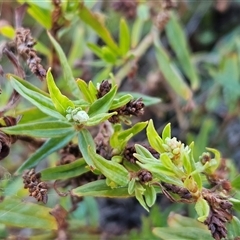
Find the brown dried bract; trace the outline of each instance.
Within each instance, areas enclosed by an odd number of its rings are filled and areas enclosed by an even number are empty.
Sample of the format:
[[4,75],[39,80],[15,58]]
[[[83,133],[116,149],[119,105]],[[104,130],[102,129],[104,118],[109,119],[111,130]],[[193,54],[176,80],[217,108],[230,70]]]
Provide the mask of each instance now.
[[114,115],[107,120],[112,123],[116,123],[120,122],[121,116],[139,116],[143,114],[144,112],[144,106],[145,106],[143,102],[142,103],[142,98],[138,98],[140,99],[132,100],[125,105],[117,109],[112,110],[109,112],[117,112],[117,115]]
[[225,198],[215,193],[206,190],[203,194],[204,199],[207,201],[210,207],[210,212],[208,217],[205,221],[204,224],[206,224],[211,232],[213,238],[217,240],[221,240],[222,238],[226,238],[227,234],[227,232],[226,223],[231,221],[233,216],[232,215],[231,211],[232,207],[232,203],[230,202]]
[[143,169],[139,171],[137,175],[139,179],[140,182],[145,183],[152,181],[153,177],[151,172],[147,170]]
[[112,3],[112,7],[116,12],[120,12],[125,15],[127,19],[135,18],[138,4],[136,0],[120,0],[122,1],[117,0]]
[[47,193],[48,189],[47,183],[42,181],[41,180],[41,175],[37,173],[36,175],[34,168],[30,170],[28,170],[22,175],[24,187],[26,190],[28,187],[30,195],[28,196],[31,196],[37,199],[37,201],[41,201],[45,204],[47,203],[48,197]]
[[97,98],[100,98],[107,94],[111,89],[112,85],[108,80],[103,80],[99,86],[98,92],[97,94]]
[[34,51],[33,47],[36,43],[32,36],[31,35],[30,29],[26,29],[21,27],[16,29],[16,35],[14,41],[18,54],[22,57],[27,61],[28,66],[32,72],[42,80],[46,77],[46,71],[41,64],[41,58],[38,57],[35,50]]

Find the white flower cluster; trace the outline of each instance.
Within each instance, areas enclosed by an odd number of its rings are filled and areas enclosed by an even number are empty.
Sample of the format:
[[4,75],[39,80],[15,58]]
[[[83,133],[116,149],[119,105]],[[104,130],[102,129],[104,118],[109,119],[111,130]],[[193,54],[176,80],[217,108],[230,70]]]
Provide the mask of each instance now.
[[74,109],[75,108],[68,107],[66,111],[67,113],[66,117],[68,121],[73,121],[77,123],[82,123],[80,124],[86,123],[89,119],[89,117],[87,113],[79,107]]
[[171,159],[175,160],[179,159],[182,151],[186,151],[188,154],[190,151],[190,150],[187,145],[185,148],[184,145],[181,141],[177,141],[177,138],[175,137],[171,138],[167,137],[165,140],[165,143],[163,145],[164,150],[168,153],[168,155]]

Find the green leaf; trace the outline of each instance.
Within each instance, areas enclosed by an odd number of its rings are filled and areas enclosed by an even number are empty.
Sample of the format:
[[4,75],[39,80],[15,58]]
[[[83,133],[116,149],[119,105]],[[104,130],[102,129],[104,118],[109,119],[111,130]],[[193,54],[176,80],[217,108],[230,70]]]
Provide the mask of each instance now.
[[210,212],[210,208],[208,202],[204,199],[201,197],[199,197],[195,205],[195,210],[196,210],[199,217],[198,216],[198,220],[201,222],[204,222],[207,218]]
[[236,178],[235,177],[231,183],[232,187],[238,189],[239,191],[240,187],[240,176],[239,174]]
[[92,182],[91,182],[74,189],[71,192],[73,195],[81,197],[82,196],[91,196],[100,197],[119,198],[127,198],[131,196],[133,196],[128,194],[128,189],[126,186],[122,187],[112,188],[107,185],[105,180],[100,180]]
[[21,124],[37,121],[50,117],[44,113],[37,108],[35,107],[30,107],[32,108],[28,108],[20,111],[16,111],[16,116],[22,116],[22,117],[19,122],[19,124]]
[[57,230],[57,223],[54,217],[49,214],[50,210],[52,209],[40,205],[27,202],[25,202],[19,199],[15,199],[12,197],[6,197],[8,198],[4,198],[4,200],[0,202],[0,216],[2,216],[0,219],[0,223],[10,226],[12,226],[24,228],[32,228],[48,230]]
[[133,24],[131,38],[131,47],[135,49],[138,44],[140,40],[142,33],[143,26],[144,24],[144,20],[138,17],[138,19],[137,17]]
[[96,14],[92,12],[87,8],[85,7],[83,3],[80,4],[79,12],[79,16],[81,19],[83,21],[91,27],[102,39],[108,46],[110,48],[119,55],[120,53],[120,51],[117,45],[113,39],[110,33],[103,23],[103,21],[101,21],[99,15]]
[[171,138],[171,125],[169,122],[164,128],[162,132],[162,139],[165,140],[167,138]]
[[154,159],[152,160],[153,162],[155,158],[153,156],[146,148],[139,144],[135,144],[135,148],[136,152],[137,153],[143,157],[149,158],[150,159]]
[[147,186],[149,185],[145,186],[146,191],[144,193],[145,200],[147,205],[150,207],[152,207],[156,201],[156,197],[157,197],[155,188],[152,186]]
[[121,51],[121,53],[124,57],[126,54],[130,49],[131,41],[130,37],[130,33],[126,20],[122,18],[120,21],[119,32],[119,47]]
[[111,113],[102,113],[98,114],[93,117],[92,117],[83,125],[88,126],[95,126],[107,120],[112,116],[116,114],[117,114],[117,112],[113,112]]
[[49,29],[51,28],[52,24],[51,16],[52,6],[50,3],[51,2],[46,1],[42,2],[29,0],[26,1],[20,0],[17,1],[23,4],[26,3],[28,4],[28,8],[27,9],[29,14],[43,26],[44,28]]
[[172,239],[177,240],[197,240],[195,239],[202,240],[211,240],[213,239],[209,231],[194,227],[179,227],[173,228],[167,227],[153,228],[153,233],[160,238],[164,240],[168,240]]
[[6,37],[10,39],[13,39],[15,35],[15,31],[13,27],[11,25],[7,25],[7,22],[6,25],[0,26],[0,33],[1,35]]
[[55,152],[63,147],[69,143],[74,136],[74,134],[70,132],[66,136],[59,138],[52,138],[48,140],[39,148],[20,166],[16,173],[19,174],[23,172],[24,170],[29,169],[36,166],[40,161],[48,156],[52,153]]
[[74,108],[74,103],[60,92],[60,91],[56,85],[50,70],[52,69],[50,67],[49,70],[47,72],[47,76],[46,76],[48,88],[50,95],[50,96],[57,111],[61,113],[64,117],[66,115],[66,111],[68,107],[70,107]]
[[87,169],[86,166],[86,162],[83,160],[85,159],[81,159],[77,160],[68,164],[52,167],[45,169],[41,171],[41,180],[45,181],[54,180],[61,179],[59,180],[67,179],[79,176],[89,171],[88,167]]
[[143,196],[143,192],[141,188],[143,187],[138,183],[136,183],[135,192],[135,196],[136,198],[144,209],[149,212],[149,210],[147,206]]
[[118,138],[120,141],[128,138],[129,135],[132,135],[133,136],[139,133],[140,132],[147,126],[148,122],[148,121],[144,122],[139,122],[137,123],[132,127],[128,129],[124,130],[119,133]]
[[157,132],[154,127],[152,119],[150,119],[146,130],[147,134],[148,140],[151,146],[152,147],[159,153],[165,152],[164,148],[162,147],[163,141],[162,139]]
[[90,103],[93,103],[96,99],[96,97],[91,95],[90,90],[89,92],[89,88],[87,84],[84,80],[80,79],[77,79],[77,84],[83,95],[84,99]]
[[90,107],[88,113],[89,117],[91,117],[101,113],[105,113],[109,110],[115,96],[117,91],[117,86],[115,85],[109,92],[102,97],[96,100]]
[[133,92],[123,92],[125,91],[117,93],[117,96],[127,96],[125,95],[130,94],[134,99],[138,99],[141,98],[143,102],[146,107],[149,106],[156,104],[162,101],[161,100],[160,98],[148,96],[141,93]]
[[133,178],[129,181],[128,187],[128,191],[129,195],[132,195],[134,193],[135,189],[135,182],[136,180],[137,179]]
[[240,236],[240,220],[235,216],[234,215],[231,221],[228,225],[228,239],[232,239],[236,238]]
[[192,98],[192,92],[191,90],[184,80],[180,74],[180,73],[170,60],[169,56],[167,54],[163,48],[158,42],[158,39],[155,39],[155,51],[158,64],[158,65],[166,80],[173,90],[181,97],[186,100],[188,100]]
[[27,82],[19,78],[15,78],[15,76],[9,75],[8,76],[13,87],[18,93],[37,107],[43,112],[48,115],[58,119],[65,119],[61,114],[56,111],[54,106],[50,98],[49,98],[44,94],[43,94],[39,91],[37,91],[35,87],[30,85],[29,83],[27,84],[23,84],[23,82]]
[[120,96],[122,97],[116,98],[114,99],[110,108],[110,110],[116,109],[121,107],[125,105],[133,99],[132,95],[128,94],[124,95]]
[[60,60],[63,73],[65,82],[66,82],[68,89],[78,98],[80,98],[81,94],[81,93],[73,76],[73,74],[71,68],[68,63],[67,59],[60,45],[49,32],[48,35],[58,55],[59,59]]
[[87,129],[82,129],[78,134],[78,145],[83,157],[85,161],[91,168],[95,168],[95,166],[93,162],[91,157],[88,152],[88,147],[90,146],[93,151],[95,151],[95,144],[91,134]]
[[191,83],[191,86],[193,90],[197,90],[199,87],[200,81],[199,83],[199,78],[197,74],[196,70],[191,61],[190,55],[190,51],[188,45],[186,37],[184,31],[184,27],[180,26],[179,19],[178,20],[176,16],[172,11],[170,19],[167,24],[165,28],[168,39],[169,42],[172,48],[175,52],[177,56],[177,58],[186,75]]
[[104,45],[101,49],[103,55],[102,55],[104,60],[107,62],[114,64],[115,64],[115,63],[117,59],[117,57],[112,51],[109,47],[105,46]]
[[88,149],[89,150],[89,154],[91,158],[98,170],[100,170],[102,174],[112,181],[120,186],[126,186],[128,183],[129,182],[128,177],[128,171],[120,164],[116,162],[109,160],[107,160],[101,156],[96,153],[95,152],[90,146]]
[[101,47],[100,47],[97,45],[93,43],[88,43],[87,45],[92,52],[101,59],[103,59],[103,53]]
[[20,124],[15,126],[7,127],[2,128],[1,130],[6,133],[13,135],[25,135],[34,137],[45,138],[53,138],[62,137],[66,135],[71,134],[74,130],[73,126],[70,123],[66,122],[58,121],[54,120],[56,121],[37,122],[24,124]]

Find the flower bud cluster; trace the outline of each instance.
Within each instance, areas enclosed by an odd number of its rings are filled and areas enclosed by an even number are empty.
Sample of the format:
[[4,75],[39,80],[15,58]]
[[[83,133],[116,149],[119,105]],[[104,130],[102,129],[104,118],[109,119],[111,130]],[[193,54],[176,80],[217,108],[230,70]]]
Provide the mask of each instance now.
[[185,148],[184,145],[181,141],[177,141],[177,138],[175,137],[171,138],[167,137],[165,140],[165,143],[162,145],[164,149],[168,155],[171,160],[176,164],[178,165],[181,161],[181,154],[184,150],[185,151],[188,153],[190,152],[190,150],[187,145]]
[[71,121],[82,124],[86,123],[89,119],[89,117],[87,113],[79,107],[74,109],[75,108],[68,107],[66,111],[67,113],[66,117],[68,121]]

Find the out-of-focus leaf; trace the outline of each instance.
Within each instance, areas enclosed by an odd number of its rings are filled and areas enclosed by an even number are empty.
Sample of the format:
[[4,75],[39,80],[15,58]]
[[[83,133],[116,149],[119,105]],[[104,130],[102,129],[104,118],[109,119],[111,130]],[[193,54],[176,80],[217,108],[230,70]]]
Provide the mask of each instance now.
[[204,119],[200,129],[200,131],[196,137],[194,139],[195,144],[194,155],[195,158],[198,159],[204,151],[206,146],[208,145],[209,140],[210,132],[212,129],[214,125],[214,121],[213,120],[208,118],[209,119]]
[[235,177],[231,183],[232,187],[233,187],[240,190],[240,176],[239,174],[236,178]]
[[99,16],[96,14],[92,12],[81,3],[80,5],[79,12],[79,16],[83,22],[84,21],[87,24],[93,28],[93,29],[102,39],[108,46],[110,48],[117,54],[119,55],[120,53],[120,51],[117,45],[113,39],[110,33],[106,27],[104,25],[103,21],[101,21]]
[[231,221],[228,225],[228,232],[227,239],[234,239],[240,236],[240,220],[235,216],[234,215]]
[[45,181],[61,179],[67,179],[79,176],[84,173],[88,172],[90,170],[86,168],[86,161],[85,163],[84,159],[80,159],[71,163],[59,166],[57,166],[45,169],[41,171],[41,180]]
[[95,168],[95,166],[93,162],[91,157],[89,155],[88,151],[88,147],[91,146],[91,147],[95,152],[95,144],[91,134],[87,129],[82,129],[78,134],[78,142],[79,148],[86,163],[91,167]]
[[93,77],[93,82],[95,83],[99,83],[103,80],[107,79],[108,78],[110,73],[112,69],[112,66],[108,66],[108,65],[106,66],[99,72]]
[[116,56],[109,47],[105,46],[104,45],[101,49],[103,58],[105,61],[110,63],[113,64],[116,62],[117,58]]
[[2,216],[0,219],[0,223],[6,224],[6,225],[24,228],[32,228],[53,230],[57,230],[57,222],[56,222],[54,217],[49,214],[50,210],[52,209],[40,205],[22,201],[19,199],[15,199],[11,197],[7,197],[1,202],[0,203],[0,216]]
[[25,83],[26,81],[11,75],[8,75],[11,83],[15,90],[26,99],[36,106],[37,107],[43,112],[48,115],[58,119],[65,119],[60,113],[56,111],[54,106],[50,98],[48,97],[35,87],[29,83],[27,84]]
[[97,45],[92,43],[88,43],[87,45],[93,53],[99,57],[101,59],[103,59],[103,53],[101,48]]
[[106,113],[109,110],[115,96],[117,91],[117,86],[115,85],[109,92],[102,97],[98,99],[93,103],[89,109],[88,113],[89,117],[102,113]]
[[204,231],[201,229],[194,227],[178,227],[174,228],[166,227],[163,227],[159,228],[155,228],[153,229],[153,233],[161,239],[166,240],[174,239],[179,240],[197,240],[195,239],[202,240],[211,240],[213,239],[209,231]]
[[158,39],[155,39],[155,47],[156,51],[155,51],[158,64],[160,69],[164,76],[166,80],[175,92],[181,97],[186,100],[188,100],[192,98],[192,92],[191,90],[184,80],[180,74],[180,73],[170,60],[169,56],[167,54],[161,45],[161,44],[158,43]]
[[29,169],[36,166],[40,161],[48,156],[52,153],[60,149],[66,145],[70,142],[74,135],[73,133],[69,132],[70,133],[65,136],[60,138],[52,138],[48,140],[38,149],[20,166],[16,173],[17,174],[19,174],[23,172],[24,170]]
[[65,81],[69,90],[78,98],[81,96],[81,92],[80,92],[76,82],[73,76],[72,72],[71,67],[70,67],[64,52],[63,51],[60,45],[53,37],[49,32],[48,35],[59,57],[59,59],[61,63],[62,68]]
[[179,22],[175,14],[172,12],[170,19],[167,24],[165,30],[166,28],[166,33],[170,44],[177,56],[178,60],[186,75],[191,83],[191,86],[193,90],[197,90],[199,87],[199,78],[197,74],[196,70],[191,61],[190,54],[190,52],[185,34],[182,27],[181,27]]
[[135,49],[138,44],[140,40],[141,36],[144,23],[144,20],[140,18],[136,18],[136,19],[133,25],[131,37],[131,47]]
[[120,21],[119,36],[119,45],[121,52],[122,55],[124,56],[130,49],[131,41],[130,36],[130,32],[127,24],[125,20],[125,19],[122,18]]
[[9,127],[5,127],[0,130],[4,131],[6,133],[13,135],[25,135],[34,137],[45,138],[53,138],[62,137],[66,135],[71,134],[74,130],[73,126],[69,123],[68,122],[56,121],[48,121],[44,122],[37,122],[33,123],[21,124]]
[[127,198],[131,196],[128,192],[128,188],[126,186],[122,187],[113,188],[109,187],[106,183],[106,180],[99,180],[97,181],[91,182],[74,189],[70,192],[74,195],[79,196],[91,196],[100,197],[119,198]]
[[52,25],[51,18],[51,12],[53,7],[50,2],[46,1],[38,2],[40,1],[34,1],[28,0],[26,1],[20,0],[17,1],[23,4],[26,3],[28,4],[28,13],[41,24],[44,28],[49,29],[50,29]]
[[0,29],[0,34],[8,38],[13,39],[15,35],[15,31],[13,27],[9,25],[3,25],[5,26],[1,26]]
[[74,103],[72,101],[62,94],[58,88],[55,83],[52,75],[50,71],[52,69],[48,68],[50,69],[47,72],[47,76],[46,76],[48,88],[50,95],[51,98],[57,111],[61,113],[61,114],[65,116],[66,115],[66,111],[68,107],[74,107]]
[[132,95],[134,99],[138,99],[141,98],[145,106],[148,106],[156,104],[162,101],[161,100],[160,98],[159,98],[148,96],[141,93],[133,92],[119,92],[118,94],[117,92],[117,96],[123,96],[128,94]]

